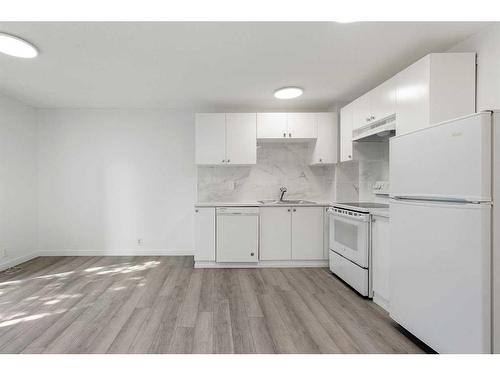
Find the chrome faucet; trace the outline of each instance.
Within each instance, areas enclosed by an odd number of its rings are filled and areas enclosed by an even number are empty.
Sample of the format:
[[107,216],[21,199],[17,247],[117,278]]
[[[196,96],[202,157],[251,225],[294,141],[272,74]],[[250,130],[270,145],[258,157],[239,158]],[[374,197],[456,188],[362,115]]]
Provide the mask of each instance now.
[[283,201],[284,194],[287,192],[287,188],[283,186],[283,187],[280,188],[281,195],[280,196],[280,201]]

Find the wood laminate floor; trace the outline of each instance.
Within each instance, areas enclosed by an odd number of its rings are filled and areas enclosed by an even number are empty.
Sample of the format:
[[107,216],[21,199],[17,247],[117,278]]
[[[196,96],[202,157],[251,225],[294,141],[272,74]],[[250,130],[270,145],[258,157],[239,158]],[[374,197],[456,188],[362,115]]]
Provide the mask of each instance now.
[[362,298],[323,268],[257,269],[193,269],[193,257],[39,257],[21,265],[21,270],[15,273],[0,273],[0,353],[422,353],[423,349],[394,324],[383,310],[370,301]]

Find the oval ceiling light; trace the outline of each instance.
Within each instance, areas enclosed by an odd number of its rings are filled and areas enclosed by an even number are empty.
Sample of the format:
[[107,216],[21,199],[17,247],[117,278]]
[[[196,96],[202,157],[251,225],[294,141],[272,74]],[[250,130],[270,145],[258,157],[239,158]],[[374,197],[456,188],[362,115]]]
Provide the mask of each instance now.
[[274,92],[274,96],[279,99],[290,99],[298,97],[302,95],[303,94],[303,90],[301,88],[297,87],[285,87],[279,89]]
[[33,58],[38,55],[38,51],[35,46],[28,42],[22,39],[12,35],[3,33],[0,33],[0,52],[11,56],[23,58]]

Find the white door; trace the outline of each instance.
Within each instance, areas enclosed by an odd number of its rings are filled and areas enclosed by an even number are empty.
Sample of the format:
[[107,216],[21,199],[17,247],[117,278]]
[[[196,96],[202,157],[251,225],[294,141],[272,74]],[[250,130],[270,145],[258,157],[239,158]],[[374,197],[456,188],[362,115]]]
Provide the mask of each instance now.
[[323,207],[292,207],[292,260],[320,260],[324,258],[323,243]]
[[244,165],[256,164],[256,113],[226,113],[226,164],[242,164]]
[[257,113],[257,138],[261,138],[264,139],[269,138],[273,139],[278,138],[284,138],[288,137],[287,130],[287,113]]
[[374,122],[395,114],[396,112],[396,79],[397,78],[393,77],[372,90],[370,98],[370,107]]
[[316,113],[318,136],[316,142],[313,146],[313,148],[311,164],[335,164],[338,160],[338,121],[336,113]]
[[195,253],[194,258],[195,262],[202,261],[207,261],[215,262],[215,247],[216,249],[215,238],[216,233],[215,224],[215,207],[201,207],[195,209]]
[[226,122],[224,113],[200,113],[196,115],[195,124],[195,154],[196,164],[201,165],[209,165],[224,164],[226,159]]
[[312,139],[317,138],[317,130],[316,113],[287,113],[287,138]]
[[390,192],[393,197],[428,198],[437,199],[459,199],[473,201],[491,201],[491,154],[492,120],[490,113],[480,113],[456,120],[450,121],[405,135],[391,138],[390,143]]
[[352,128],[353,116],[353,108],[352,103],[341,109],[340,114],[340,160],[341,162],[353,160]]
[[357,129],[366,125],[372,121],[371,118],[370,104],[370,100],[371,92],[368,92],[351,103],[353,108],[353,118],[352,129]]
[[217,214],[217,236],[216,241],[217,245],[216,256],[217,262],[258,262],[259,228],[259,219],[258,215],[248,215],[244,214],[234,215],[223,215]]
[[430,57],[426,56],[399,73],[396,77],[397,82],[396,97],[397,116],[396,123],[396,135],[401,135],[429,126],[429,113],[430,89],[429,85],[430,79]]
[[291,207],[262,207],[260,210],[260,260],[291,260]]
[[373,275],[372,279],[374,294],[374,301],[385,309],[387,310],[389,305],[389,268],[390,264],[389,259],[389,218],[381,216],[374,216],[372,222],[372,265]]
[[491,206],[487,204],[434,203],[413,201],[390,201],[390,315],[397,322],[425,343],[440,353],[488,353],[491,349],[490,340],[491,330],[490,319],[491,297],[490,283],[491,233]]

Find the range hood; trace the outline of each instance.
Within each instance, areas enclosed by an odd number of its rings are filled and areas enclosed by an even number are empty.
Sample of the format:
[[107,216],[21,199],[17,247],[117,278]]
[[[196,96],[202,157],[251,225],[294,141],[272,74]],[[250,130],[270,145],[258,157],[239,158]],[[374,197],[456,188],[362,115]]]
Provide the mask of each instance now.
[[395,135],[396,116],[395,114],[381,120],[364,126],[360,128],[356,129],[352,131],[352,140],[355,141],[372,141],[370,142],[379,141],[385,141],[391,136]]

